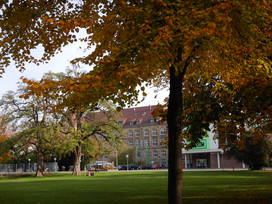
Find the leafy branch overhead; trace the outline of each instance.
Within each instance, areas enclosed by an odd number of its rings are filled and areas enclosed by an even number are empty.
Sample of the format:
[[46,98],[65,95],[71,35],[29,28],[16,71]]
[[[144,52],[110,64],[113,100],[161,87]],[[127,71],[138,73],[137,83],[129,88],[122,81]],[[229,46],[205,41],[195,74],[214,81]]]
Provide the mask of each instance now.
[[[26,62],[41,63],[47,61],[52,57],[65,45],[78,40],[75,34],[81,29],[86,30],[87,35],[80,40],[87,41],[89,48],[96,47],[92,53],[87,52],[82,58],[75,59],[74,63],[79,62],[94,66],[95,73],[92,77],[88,75],[80,78],[80,87],[73,86],[74,89],[80,89],[83,95],[89,96],[83,91],[87,88],[95,88],[99,97],[104,91],[105,86],[113,92],[108,92],[103,95],[110,95],[121,104],[130,99],[137,99],[135,89],[138,84],[142,85],[164,82],[168,80],[168,69],[173,63],[176,71],[182,71],[186,59],[198,56],[197,60],[193,60],[190,66],[190,73],[197,69],[203,70],[203,74],[209,76],[213,73],[221,74],[225,79],[238,83],[245,83],[246,77],[240,78],[241,74],[245,76],[261,74],[268,75],[271,79],[271,62],[266,60],[272,55],[271,44],[271,3],[266,1],[257,1],[245,2],[236,0],[231,2],[219,1],[199,1],[196,5],[188,1],[151,1],[147,2],[137,1],[84,1],[80,4],[75,4],[71,1],[44,1],[32,1],[14,1],[9,4],[1,3],[3,12],[0,23],[1,29],[1,47],[3,51],[1,58],[2,72],[12,58],[20,68],[24,68]],[[44,57],[35,60],[32,50],[40,45],[44,46]],[[182,62],[175,63],[179,47],[182,47]],[[89,81],[95,82],[100,81],[98,85],[90,87]],[[116,97],[117,93],[123,97]],[[122,93],[117,91],[122,88]],[[196,53],[192,52],[197,48]]]
[[[110,99],[122,106],[133,103],[138,100],[139,86],[142,91],[146,85],[160,86],[169,83],[170,91],[167,118],[169,137],[169,160],[168,203],[182,203],[182,154],[180,150],[182,146],[183,134],[183,86],[187,76],[193,75],[198,78],[211,79],[215,76],[221,77],[217,87],[222,87],[227,82],[231,83],[233,89],[236,90],[249,84],[256,78],[260,79],[264,78],[271,81],[272,73],[271,63],[272,49],[272,2],[255,0],[234,0],[230,1],[218,0],[180,1],[156,0],[145,1],[139,0],[114,0],[110,1],[92,0],[83,0],[79,2],[58,0],[54,1],[42,0],[38,2],[18,0],[9,3],[1,2],[2,12],[0,19],[0,45],[2,53],[0,60],[2,73],[10,64],[10,60],[14,60],[18,68],[24,68],[26,63],[30,62],[35,63],[46,62],[62,49],[62,47],[77,40],[76,32],[85,31],[87,35],[80,39],[88,44],[85,55],[72,61],[75,63],[82,63],[92,67],[92,71],[79,77],[74,80],[64,79],[62,94],[66,94],[65,89],[72,89],[67,93],[72,103],[77,104],[76,95],[82,102],[83,107],[102,98]],[[32,50],[40,46],[44,48],[44,56],[40,59],[36,59],[33,55]],[[42,86],[30,82],[28,85],[42,93]],[[58,93],[53,94],[58,98]]]

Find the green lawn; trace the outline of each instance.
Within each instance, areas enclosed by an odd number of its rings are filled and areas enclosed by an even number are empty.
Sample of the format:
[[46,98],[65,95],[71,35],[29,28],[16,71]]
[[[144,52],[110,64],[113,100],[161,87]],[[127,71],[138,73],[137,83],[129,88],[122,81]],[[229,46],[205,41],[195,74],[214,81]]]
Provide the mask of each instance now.
[[[17,178],[0,177],[0,203],[41,203],[90,203],[94,204],[101,203],[127,203],[129,204],[138,203],[142,204],[147,203],[153,203],[158,204],[163,203],[167,203],[167,172],[159,171],[142,171],[140,172],[102,172],[96,173],[94,177],[86,177],[84,173],[80,176],[73,176],[61,173],[50,175],[40,178],[36,178],[32,176]],[[202,171],[200,172],[184,172],[184,203],[240,203],[263,203],[265,204],[272,203],[272,171],[254,171],[220,172]]]

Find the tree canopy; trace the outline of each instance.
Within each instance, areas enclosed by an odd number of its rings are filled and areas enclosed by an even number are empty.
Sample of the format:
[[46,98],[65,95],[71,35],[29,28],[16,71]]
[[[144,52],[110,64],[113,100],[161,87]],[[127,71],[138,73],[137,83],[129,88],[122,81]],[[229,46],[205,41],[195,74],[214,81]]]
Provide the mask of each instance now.
[[0,106],[2,111],[3,117],[12,128],[16,135],[13,139],[12,137],[9,142],[9,147],[14,153],[19,155],[32,153],[36,154],[37,163],[37,167],[36,176],[43,176],[43,162],[45,155],[52,152],[58,138],[58,132],[56,126],[58,119],[55,115],[50,113],[50,108],[49,104],[51,104],[53,100],[48,100],[48,98],[40,97],[36,95],[32,95],[27,99],[22,99],[20,96],[28,91],[25,86],[21,85],[17,92],[9,92],[3,96],[0,102]]
[[[83,99],[85,93],[89,92],[91,96],[96,90],[94,89],[87,90],[82,90],[79,84],[79,80],[87,74],[80,71],[78,67],[74,67],[74,69],[67,69],[67,73],[48,73],[39,81],[23,79],[23,81],[27,86],[27,92],[21,96],[27,99],[33,95],[35,96],[50,99],[55,102],[50,104],[50,113],[59,115],[60,120],[57,125],[60,132],[59,136],[63,139],[56,148],[60,154],[66,154],[72,152],[74,156],[73,175],[80,175],[80,163],[83,149],[86,155],[94,157],[99,152],[104,151],[114,144],[119,145],[122,132],[120,125],[117,123],[118,117],[115,106],[110,102],[99,100],[98,96],[93,96],[88,100]],[[107,144],[108,148],[104,147]],[[98,138],[100,135],[101,139]]]
[[[14,59],[18,67],[23,68],[25,62],[39,63],[48,60],[65,45],[76,40],[75,33],[82,29],[86,30],[86,37],[81,39],[89,44],[86,55],[73,61],[87,64],[93,67],[93,71],[79,79],[80,83],[72,84],[80,90],[85,94],[83,98],[86,102],[91,98],[88,92],[84,93],[84,90],[93,88],[97,97],[107,97],[120,104],[133,103],[137,98],[137,85],[144,91],[144,85],[160,85],[166,82],[170,83],[170,93],[167,120],[169,129],[169,203],[182,203],[182,171],[181,158],[183,109],[182,86],[186,75],[193,74],[202,77],[210,78],[217,75],[221,77],[223,82],[230,81],[235,89],[258,76],[271,79],[272,73],[271,69],[272,41],[272,2],[253,0],[235,0],[231,1],[217,0],[182,1],[154,0],[147,1],[137,0],[114,0],[110,1],[92,0],[83,0],[78,3],[71,1],[23,1],[19,0],[8,3],[1,3],[2,13],[0,20],[1,33],[0,38],[0,45],[3,54],[0,58],[1,63],[5,66],[10,65],[10,59]],[[35,59],[31,50],[38,46],[44,46],[44,56],[39,60]],[[91,47],[95,47],[93,52],[89,51]]]

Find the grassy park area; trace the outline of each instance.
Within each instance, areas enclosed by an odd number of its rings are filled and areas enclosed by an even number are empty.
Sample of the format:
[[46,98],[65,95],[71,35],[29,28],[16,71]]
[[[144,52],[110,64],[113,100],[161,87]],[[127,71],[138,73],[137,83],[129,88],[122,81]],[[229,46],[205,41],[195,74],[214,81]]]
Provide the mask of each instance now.
[[[0,177],[0,203],[74,203],[92,203],[96,204],[101,203],[127,203],[131,204],[136,203],[167,203],[167,171],[142,171],[140,172],[103,172],[95,173],[95,176],[86,177],[85,173],[80,176],[73,176],[69,174],[61,173],[47,175],[41,178],[36,178],[30,175],[22,177]],[[215,172],[209,171],[196,171],[192,172],[184,172],[184,203],[258,203],[270,203],[272,199],[272,171],[238,171],[234,172],[228,171],[219,171]]]

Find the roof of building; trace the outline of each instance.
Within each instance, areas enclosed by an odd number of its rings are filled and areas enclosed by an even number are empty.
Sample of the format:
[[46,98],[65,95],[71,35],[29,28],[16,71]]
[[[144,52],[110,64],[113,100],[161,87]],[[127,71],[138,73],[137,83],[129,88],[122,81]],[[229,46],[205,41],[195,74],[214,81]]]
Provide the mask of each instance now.
[[121,111],[121,115],[119,121],[119,123],[126,127],[126,126],[141,125],[152,125],[153,122],[154,124],[159,120],[154,118],[153,117],[152,113],[157,106],[158,105],[149,105],[151,106],[147,106],[131,108],[124,109]]

